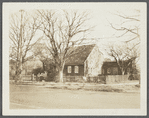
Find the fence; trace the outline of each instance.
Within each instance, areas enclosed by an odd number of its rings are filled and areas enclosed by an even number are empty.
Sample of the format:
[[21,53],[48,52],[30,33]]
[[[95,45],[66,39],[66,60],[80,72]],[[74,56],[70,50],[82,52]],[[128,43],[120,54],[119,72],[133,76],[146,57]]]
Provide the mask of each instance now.
[[[64,76],[64,82],[84,82],[93,83],[106,84],[119,83],[123,83],[129,80],[129,75],[105,75],[107,76],[103,75],[99,75],[101,76],[89,77],[87,77],[87,79],[88,80],[84,81],[83,76]],[[140,75],[136,74],[134,76],[133,74],[133,79],[131,80],[138,80],[140,79]],[[56,78],[57,82],[59,79],[57,76]]]
[[[85,81],[83,78],[83,76],[64,76],[63,79],[64,77],[64,82],[80,82],[80,83],[84,82],[95,83],[103,83],[104,84],[106,80],[106,77],[104,76],[88,77],[87,77]],[[59,77],[57,77],[59,76],[55,77],[55,79],[58,83],[59,80]]]
[[106,78],[106,84],[116,83],[120,83],[123,82],[128,81],[128,79],[129,75],[107,75]]
[[106,82],[106,76],[102,75],[102,76],[88,77],[87,82],[92,83],[96,83],[105,84]]
[[[31,78],[31,75],[21,75],[21,79],[24,80],[31,80],[32,76]],[[9,75],[11,76],[9,76],[10,80],[14,80],[15,79],[15,75],[13,76]]]
[[[21,81],[21,83],[24,82],[32,82],[32,80],[33,80],[31,75],[21,75],[21,79],[19,79],[16,81],[20,83]],[[14,84],[16,82],[14,78],[12,80],[11,78],[9,82],[11,83],[9,84]]]
[[[104,84],[119,83],[124,82],[129,80],[129,75],[109,75],[103,76],[105,75],[101,75],[99,76],[91,77],[87,77],[86,82],[83,78],[83,76],[64,76],[63,79],[64,77],[64,82],[78,82],[83,83],[81,82],[95,83]],[[22,80],[25,81],[37,80],[38,81],[36,77],[34,77],[34,80],[31,75],[22,75]],[[134,74],[133,77],[132,81],[133,80],[140,80],[140,76],[139,74]],[[59,81],[59,77],[57,75],[55,78],[56,83],[57,82]]]
[[32,80],[32,76],[30,75],[22,75],[21,78],[23,81],[31,81]]
[[[83,76],[64,76],[63,78],[64,82],[83,82]],[[59,80],[59,76],[56,76],[55,79],[56,82],[60,81]]]

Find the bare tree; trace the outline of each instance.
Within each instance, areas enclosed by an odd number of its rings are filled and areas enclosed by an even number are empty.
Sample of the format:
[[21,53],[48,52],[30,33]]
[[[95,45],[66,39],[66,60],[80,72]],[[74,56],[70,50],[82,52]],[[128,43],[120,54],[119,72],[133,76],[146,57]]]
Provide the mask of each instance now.
[[[117,24],[112,23],[108,21],[110,25],[116,32],[113,36],[115,36],[117,38],[125,38],[125,41],[122,41],[125,43],[122,47],[117,45],[118,46],[110,45],[107,50],[108,55],[112,56],[115,60],[119,66],[122,72],[123,75],[128,65],[132,62],[134,62],[139,58],[140,54],[140,50],[139,50],[141,38],[140,40],[140,11],[138,10],[134,10],[133,15],[126,15],[122,13],[118,12],[116,13],[111,13],[116,16],[120,19],[120,22]],[[126,63],[127,60],[127,65]]]
[[134,14],[132,15],[126,15],[122,13],[118,12],[116,13],[112,13],[120,19],[120,22],[117,24],[112,23],[109,21],[108,21],[110,25],[116,32],[117,33],[113,35],[117,37],[115,38],[120,38],[125,36],[129,36],[129,38],[127,37],[125,41],[126,43],[130,43],[135,41],[135,45],[133,46],[135,46],[139,45],[141,40],[140,37],[140,10],[134,10]]
[[140,53],[139,48],[137,48],[136,49],[135,44],[131,45],[129,45],[126,43],[122,45],[113,45],[113,44],[108,46],[108,48],[106,50],[107,54],[112,57],[114,58],[118,65],[121,71],[121,72],[123,76],[126,71],[127,67],[131,64],[135,62],[136,63],[135,61],[140,57]]
[[91,30],[91,27],[87,27],[86,22],[87,24],[87,20],[89,20],[88,15],[86,12],[81,12],[81,13],[77,11],[69,11],[69,12],[64,10],[60,11],[56,11],[58,12],[51,10],[52,11],[46,10],[37,10],[38,14],[40,17],[39,21],[40,21],[42,25],[41,29],[48,40],[47,47],[51,54],[53,58],[59,73],[60,82],[63,82],[63,70],[65,63],[66,59],[71,55],[73,50],[69,51],[76,45],[78,45],[84,42],[86,39],[83,37],[87,31]]
[[21,73],[23,68],[22,65],[23,67],[24,62],[28,61],[28,60],[33,58],[33,54],[32,56],[27,56],[27,53],[31,50],[32,46],[37,42],[32,43],[33,37],[34,37],[36,32],[39,27],[39,25],[37,25],[37,18],[29,16],[24,10],[19,10],[20,14],[11,14],[10,19],[9,37],[10,39],[11,49],[12,49],[10,54],[10,58],[11,58],[16,61],[16,75],[15,79],[17,82],[17,79],[21,77]]

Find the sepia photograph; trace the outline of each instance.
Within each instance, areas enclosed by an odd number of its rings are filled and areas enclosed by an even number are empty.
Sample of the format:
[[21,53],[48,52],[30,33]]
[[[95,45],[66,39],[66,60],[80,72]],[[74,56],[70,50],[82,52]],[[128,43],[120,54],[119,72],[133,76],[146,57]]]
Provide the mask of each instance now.
[[3,41],[3,74],[2,93],[3,101],[2,105],[3,115],[86,115],[147,115],[147,33],[147,4],[144,2],[103,2],[89,2],[73,2],[69,3],[61,2],[54,3],[54,2],[41,3],[36,2],[26,3],[11,3],[3,2],[3,25],[2,29],[3,35],[2,39]]

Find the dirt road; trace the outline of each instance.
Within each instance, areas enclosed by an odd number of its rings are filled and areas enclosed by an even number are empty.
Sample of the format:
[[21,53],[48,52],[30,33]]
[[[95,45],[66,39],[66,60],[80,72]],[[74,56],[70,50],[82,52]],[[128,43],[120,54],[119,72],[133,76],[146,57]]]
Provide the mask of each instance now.
[[96,92],[92,91],[74,90],[66,90],[56,89],[52,89],[36,86],[27,85],[21,86],[17,85],[10,85],[10,109],[118,109],[136,109],[140,107],[140,94],[138,93],[125,93],[105,92]]

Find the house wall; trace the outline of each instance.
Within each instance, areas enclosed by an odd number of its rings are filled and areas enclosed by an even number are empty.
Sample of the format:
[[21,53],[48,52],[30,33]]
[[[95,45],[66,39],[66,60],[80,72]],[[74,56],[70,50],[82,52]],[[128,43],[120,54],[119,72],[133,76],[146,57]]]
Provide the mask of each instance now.
[[86,77],[87,76],[91,76],[89,77],[94,76],[99,76],[97,75],[102,74],[102,68],[101,70],[104,59],[103,55],[99,50],[97,46],[95,46],[90,54],[84,63],[85,67],[85,73],[84,71]]
[[[65,65],[64,67],[63,74],[64,72],[64,76],[84,76],[84,65]],[[78,73],[75,73],[75,66],[78,66],[79,70],[78,69]],[[68,73],[68,66],[71,66],[71,73]]]
[[[107,66],[102,68],[102,73],[103,75],[121,75],[121,71],[119,67],[117,66]],[[114,74],[113,70],[114,72],[114,68],[117,68],[117,72],[114,73],[116,74]],[[107,71],[109,68],[111,72],[109,74]]]

